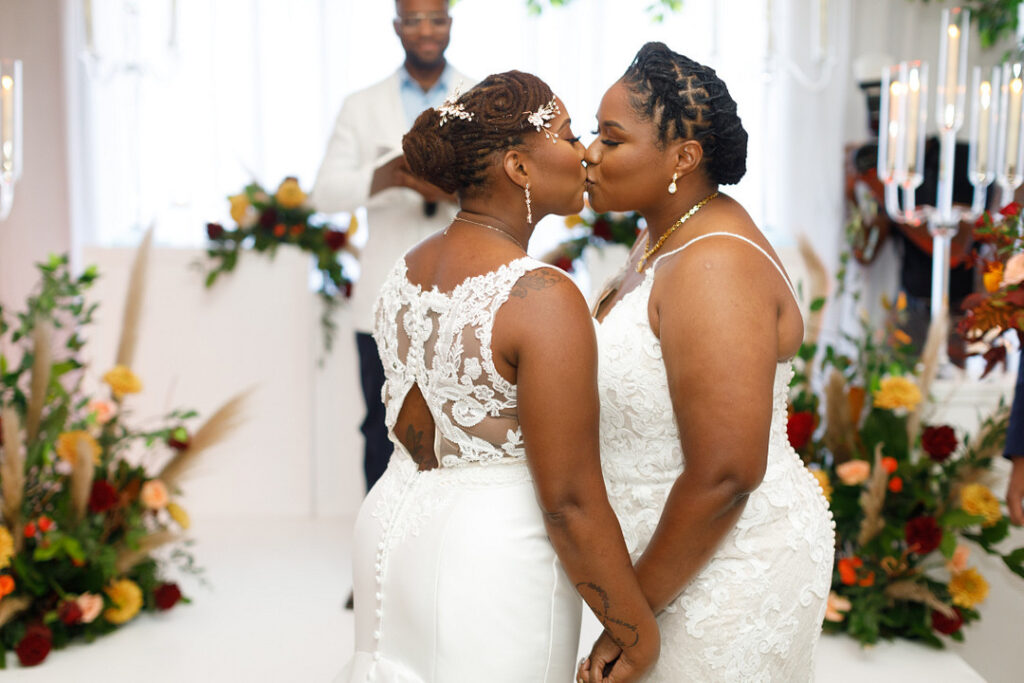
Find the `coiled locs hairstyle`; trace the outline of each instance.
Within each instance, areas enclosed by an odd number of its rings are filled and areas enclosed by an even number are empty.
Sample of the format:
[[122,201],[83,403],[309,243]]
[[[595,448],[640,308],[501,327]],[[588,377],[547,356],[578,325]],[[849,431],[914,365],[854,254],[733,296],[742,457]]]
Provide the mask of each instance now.
[[745,175],[748,136],[737,113],[737,107],[726,86],[713,69],[674,52],[661,42],[649,42],[640,49],[621,80],[632,91],[631,104],[636,112],[645,119],[653,121],[657,127],[659,145],[663,146],[673,139],[695,139],[702,145],[705,168],[710,180],[717,184],[735,184]]
[[534,126],[528,122],[528,116],[553,99],[553,93],[546,83],[534,75],[517,71],[510,71],[491,75],[460,96],[457,101],[472,118],[467,120],[449,116],[442,127],[439,109],[428,109],[421,113],[402,141],[403,151],[412,173],[450,193],[469,194],[486,185],[487,169],[498,160],[497,155],[511,149],[521,148],[530,133],[539,134]]

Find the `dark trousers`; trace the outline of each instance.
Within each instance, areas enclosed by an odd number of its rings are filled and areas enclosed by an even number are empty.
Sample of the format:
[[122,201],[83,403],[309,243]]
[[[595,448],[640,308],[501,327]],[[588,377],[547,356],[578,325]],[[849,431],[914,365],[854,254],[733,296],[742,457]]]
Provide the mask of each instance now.
[[367,491],[369,491],[385,471],[393,449],[385,424],[385,407],[382,401],[381,395],[385,377],[377,346],[371,335],[363,332],[356,332],[356,339],[360,365],[360,375],[366,413],[365,418],[361,425],[361,431],[364,437],[364,471]]

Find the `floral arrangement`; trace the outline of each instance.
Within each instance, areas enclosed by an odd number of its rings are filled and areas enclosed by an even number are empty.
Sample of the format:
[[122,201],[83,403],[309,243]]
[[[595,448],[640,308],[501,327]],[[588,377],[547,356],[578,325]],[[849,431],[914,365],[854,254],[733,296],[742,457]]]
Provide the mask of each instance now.
[[223,436],[234,420],[240,398],[228,404],[192,435],[187,426],[196,413],[177,409],[146,429],[130,425],[128,397],[143,390],[142,381],[131,370],[143,262],[136,258],[117,363],[102,376],[101,390],[89,393],[83,386],[92,373],[79,358],[85,343],[81,330],[91,322],[96,305],[85,302],[84,293],[98,277],[94,268],[72,276],[66,255],[39,265],[41,282],[28,300],[26,310],[12,317],[0,308],[0,448],[0,657],[0,668],[5,668],[7,650],[13,650],[22,666],[38,665],[55,649],[79,639],[89,641],[122,627],[143,611],[163,611],[187,601],[177,584],[167,579],[167,563],[176,563],[183,571],[198,572],[182,535],[191,521],[177,500],[179,483],[200,452]]
[[587,245],[601,249],[610,244],[621,244],[631,248],[641,228],[642,217],[637,212],[619,213],[612,212],[596,213],[588,205],[582,213],[565,217],[565,226],[573,232],[573,236],[556,246],[543,260],[569,272],[573,272],[575,261],[580,258]]
[[236,267],[240,253],[246,248],[273,256],[280,245],[290,245],[311,254],[321,277],[319,293],[324,306],[321,322],[325,350],[331,350],[336,325],[333,320],[333,313],[339,303],[339,297],[351,295],[352,283],[338,258],[339,251],[354,251],[348,240],[359,227],[354,215],[346,231],[315,218],[315,209],[309,204],[308,197],[294,177],[283,179],[274,195],[268,193],[257,183],[248,184],[241,193],[229,197],[231,218],[236,224],[231,230],[218,223],[208,223],[206,227],[210,244],[207,251],[211,264],[206,273],[206,286],[211,288],[221,274],[231,272]]
[[975,245],[971,258],[982,270],[983,291],[972,293],[963,302],[964,317],[958,323],[958,330],[968,343],[968,353],[983,354],[987,362],[986,374],[998,363],[1005,360],[1006,348],[1003,342],[1005,334],[1014,331],[1024,340],[1024,298],[1024,238],[1021,234],[1021,205],[1014,202],[999,210],[995,217],[987,211],[976,221],[974,232]]
[[[994,458],[1000,456],[1009,412],[1003,405],[983,422],[976,436],[960,435],[950,425],[926,423],[929,388],[937,363],[939,345],[944,339],[941,325],[933,326],[920,358],[915,356],[909,337],[901,329],[906,301],[901,297],[895,302],[883,301],[888,320],[879,330],[863,319],[857,332],[845,334],[836,345],[820,345],[813,338],[801,348],[791,389],[787,430],[790,442],[814,473],[829,501],[836,525],[836,562],[824,625],[825,632],[845,633],[866,645],[881,639],[904,638],[943,648],[945,638],[963,640],[963,626],[977,620],[989,587],[984,577],[970,563],[971,554],[981,551],[999,556],[1012,571],[1024,578],[1024,548],[1005,553],[999,546],[1009,533],[1009,522],[998,499],[982,482]],[[821,395],[813,390],[819,372],[824,378]],[[819,297],[812,307],[822,308],[824,300]]]

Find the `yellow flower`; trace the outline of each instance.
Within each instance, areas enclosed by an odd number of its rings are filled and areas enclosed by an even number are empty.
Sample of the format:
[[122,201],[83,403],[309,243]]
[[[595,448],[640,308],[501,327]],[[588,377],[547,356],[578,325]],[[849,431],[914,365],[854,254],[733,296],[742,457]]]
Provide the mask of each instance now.
[[1003,278],[1004,268],[1002,263],[997,261],[988,264],[983,274],[983,281],[984,287],[987,292],[994,292],[999,289]]
[[140,379],[128,368],[122,365],[118,365],[105,374],[102,379],[110,386],[115,397],[121,399],[125,394],[138,393],[142,390],[142,384]]
[[878,407],[893,410],[900,409],[913,410],[922,400],[921,392],[915,383],[910,379],[904,376],[891,376],[881,379],[880,387],[874,394],[874,405]]
[[6,526],[0,526],[0,570],[8,567],[14,554],[14,545],[12,537]]
[[359,224],[357,216],[353,213],[350,218],[348,226],[346,233],[346,237],[350,239],[358,232]]
[[906,309],[907,305],[907,297],[905,292],[901,291],[898,296],[896,304],[897,311],[902,311]]
[[973,567],[954,575],[949,584],[949,591],[954,605],[968,608],[972,608],[985,600],[989,591],[989,586],[987,582]]
[[60,434],[57,439],[56,450],[59,457],[73,465],[76,461],[79,454],[90,456],[94,465],[100,465],[101,447],[93,436],[86,431],[77,430]]
[[307,195],[301,189],[296,178],[292,177],[288,177],[283,180],[279,187],[275,196],[279,204],[285,208],[296,208],[302,205],[307,199]]
[[575,227],[584,223],[584,221],[580,215],[576,214],[574,215],[566,216],[564,220],[565,225],[567,228],[571,228]]
[[907,333],[900,329],[896,329],[893,334],[896,341],[903,345],[908,345],[912,343],[912,339]]
[[984,516],[983,526],[992,526],[1002,518],[999,501],[995,496],[986,486],[973,482],[962,489],[960,495],[961,507],[970,514]]
[[120,579],[107,586],[104,590],[109,599],[113,602],[114,606],[106,609],[103,614],[104,618],[111,623],[120,625],[129,621],[137,615],[143,603],[142,592],[138,585],[127,579]]
[[251,227],[255,220],[255,213],[249,201],[248,196],[244,193],[228,197],[231,206],[230,213],[232,218],[239,227],[244,228]]
[[186,529],[190,528],[190,519],[186,511],[176,503],[171,502],[167,504],[166,509],[171,517],[181,528]]
[[815,469],[811,471],[812,475],[816,478],[825,498],[830,502],[833,489],[826,471],[819,469]]

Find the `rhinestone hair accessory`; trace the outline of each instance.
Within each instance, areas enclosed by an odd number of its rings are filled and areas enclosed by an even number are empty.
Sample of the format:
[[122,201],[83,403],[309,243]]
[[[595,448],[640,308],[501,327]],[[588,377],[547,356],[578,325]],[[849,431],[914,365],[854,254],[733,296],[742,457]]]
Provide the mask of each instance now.
[[545,136],[555,142],[558,137],[558,133],[553,133],[548,130],[551,125],[550,121],[561,112],[554,97],[549,102],[539,107],[537,111],[533,112],[525,112],[528,116],[528,122],[535,127],[538,132],[543,132]]
[[473,119],[474,113],[466,111],[464,104],[457,102],[461,95],[461,81],[452,93],[437,110],[440,114],[440,126],[442,127],[450,120],[459,119],[468,121]]

